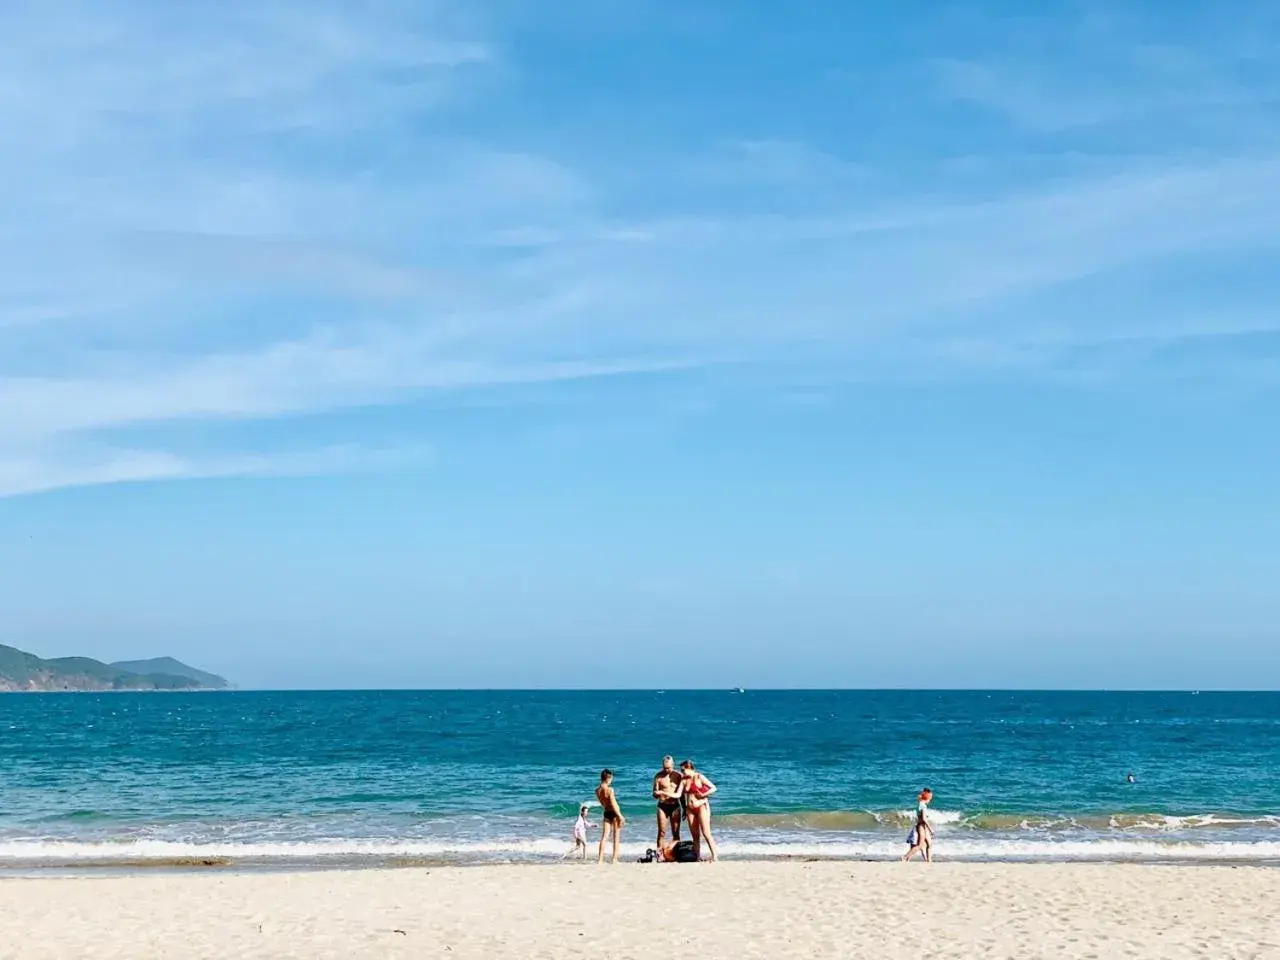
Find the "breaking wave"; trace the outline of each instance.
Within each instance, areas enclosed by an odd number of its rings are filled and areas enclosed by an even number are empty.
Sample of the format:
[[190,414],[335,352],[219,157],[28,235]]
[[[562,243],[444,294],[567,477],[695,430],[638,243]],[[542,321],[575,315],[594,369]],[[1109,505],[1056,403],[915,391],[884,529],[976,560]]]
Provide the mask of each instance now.
[[[283,863],[366,862],[371,864],[410,860],[468,863],[503,862],[558,862],[568,851],[562,839],[546,837],[527,840],[446,843],[424,842],[325,840],[291,843],[191,843],[149,840],[96,842],[17,840],[0,842],[0,861],[10,864],[79,865],[85,864],[174,865],[217,865],[240,862]],[[1193,841],[1149,839],[1069,840],[959,837],[938,843],[938,859],[958,861],[1172,861],[1251,862],[1280,860],[1280,841],[1198,843]],[[904,849],[900,840],[887,838],[811,839],[749,839],[725,836],[720,845],[726,858],[753,860],[809,858],[814,859],[885,860],[899,856]],[[645,852],[645,843],[624,844],[627,857],[638,857]]]
[[[1078,815],[1034,813],[970,813],[933,809],[928,816],[939,829],[1002,832],[1029,830],[1047,832],[1076,830],[1169,832],[1180,831],[1280,828],[1280,815],[1244,816],[1219,813],[1176,815],[1131,812]],[[914,822],[915,812],[911,810],[887,811],[803,811],[720,815],[717,820],[721,825],[743,829],[822,831],[857,831],[884,828],[908,828]]]

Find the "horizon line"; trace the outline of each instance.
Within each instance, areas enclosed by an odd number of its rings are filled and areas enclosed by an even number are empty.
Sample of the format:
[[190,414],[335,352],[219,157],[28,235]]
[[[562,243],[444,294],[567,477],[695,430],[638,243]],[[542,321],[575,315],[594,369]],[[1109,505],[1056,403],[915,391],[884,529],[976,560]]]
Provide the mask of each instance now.
[[975,693],[982,694],[1005,693],[1126,693],[1199,695],[1216,693],[1269,694],[1280,693],[1280,688],[1180,687],[1176,688],[1116,687],[909,687],[888,686],[868,687],[809,687],[801,686],[744,688],[736,687],[495,687],[477,686],[438,687],[307,687],[243,686],[234,685],[219,689],[62,691],[15,691],[11,692],[52,693],[78,692],[93,693],[359,693],[666,693],[936,693]]

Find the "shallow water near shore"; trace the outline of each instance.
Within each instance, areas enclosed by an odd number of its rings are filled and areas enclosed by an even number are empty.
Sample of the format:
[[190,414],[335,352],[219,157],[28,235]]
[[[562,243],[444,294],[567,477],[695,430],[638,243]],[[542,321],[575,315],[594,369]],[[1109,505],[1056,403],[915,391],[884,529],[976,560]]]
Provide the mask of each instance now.
[[1280,859],[1280,693],[783,692],[655,692],[300,692],[296,693],[7,695],[0,702],[0,867],[175,864],[208,860],[235,866],[556,861],[566,853],[576,804],[590,797],[602,766],[614,768],[627,824],[623,853],[637,857],[654,841],[650,780],[663,753],[693,757],[720,788],[714,806],[718,834],[726,857],[879,859],[900,855],[914,795],[925,784],[936,790],[937,856],[965,860],[1103,860],[1268,862]]

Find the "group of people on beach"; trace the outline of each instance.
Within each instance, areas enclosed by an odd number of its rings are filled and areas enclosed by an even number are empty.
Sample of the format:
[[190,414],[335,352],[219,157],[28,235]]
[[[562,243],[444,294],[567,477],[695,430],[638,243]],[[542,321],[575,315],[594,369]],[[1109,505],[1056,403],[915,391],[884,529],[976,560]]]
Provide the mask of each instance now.
[[[716,838],[712,834],[712,798],[717,786],[688,759],[677,770],[675,760],[668,755],[662,757],[662,768],[653,776],[653,800],[657,804],[658,838],[644,860],[671,863],[703,860],[703,845],[707,846],[711,861],[717,859]],[[613,863],[617,863],[622,840],[622,830],[627,821],[613,786],[613,771],[605,768],[595,789],[595,800],[600,806],[600,842],[595,861],[603,864],[605,844],[613,843]],[[929,817],[929,804],[933,799],[933,791],[925,787],[916,798],[914,823],[906,841],[908,849],[902,859],[905,863],[919,853],[926,861],[933,860],[933,825]],[[573,827],[573,856],[585,861],[589,828],[596,826],[588,820],[589,804],[582,804]],[[680,840],[681,826],[689,826],[689,840]]]
[[[711,828],[711,796],[717,792],[717,786],[694,766],[693,760],[686,760],[677,768],[671,755],[663,757],[661,768],[652,779],[652,796],[656,804],[656,845],[647,852],[645,862],[697,862],[701,859],[704,843],[713,862],[719,857]],[[612,842],[612,863],[618,863],[622,832],[625,822],[615,788],[613,770],[604,769],[594,795],[603,813],[596,863],[604,862],[607,843]],[[901,861],[908,862],[918,853],[927,861],[932,861],[933,826],[927,809],[934,795],[927,787],[918,794],[914,821],[907,839],[908,849]],[[575,822],[573,856],[586,860],[588,847],[588,830],[595,826],[588,821],[589,804],[582,804]],[[682,825],[687,825],[690,839],[681,840]]]
[[[674,862],[684,859],[700,861],[704,843],[712,861],[717,859],[716,843],[712,833],[710,797],[717,791],[716,785],[695,767],[693,761],[685,760],[677,770],[673,757],[669,755],[663,758],[661,767],[652,780],[652,796],[656,804],[656,847],[651,849],[647,859]],[[603,812],[597,862],[604,862],[607,843],[612,842],[612,863],[618,863],[622,830],[626,822],[613,783],[613,770],[604,769],[594,795]],[[574,828],[574,854],[585,860],[587,853],[587,830],[593,826],[587,819],[588,805],[583,804]],[[687,825],[690,839],[682,842],[681,835],[682,825]]]

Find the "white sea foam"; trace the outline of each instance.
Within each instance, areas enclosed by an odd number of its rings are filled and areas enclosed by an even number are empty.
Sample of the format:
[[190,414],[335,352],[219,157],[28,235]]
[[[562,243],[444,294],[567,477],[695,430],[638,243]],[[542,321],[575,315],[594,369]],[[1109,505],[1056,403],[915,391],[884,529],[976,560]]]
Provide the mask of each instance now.
[[[336,839],[273,843],[198,843],[152,840],[120,841],[99,843],[53,840],[0,840],[0,864],[22,862],[164,861],[226,858],[257,861],[320,861],[338,859],[442,858],[470,862],[513,860],[557,861],[565,855],[570,845],[560,838],[543,837],[525,840],[464,841],[452,842]],[[1280,841],[1198,843],[1194,842],[1126,839],[1052,841],[984,838],[938,841],[934,850],[939,859],[956,860],[1225,861],[1280,860]],[[887,859],[900,856],[905,848],[901,842],[888,839],[846,839],[767,842],[724,838],[719,845],[724,856],[743,859],[814,858],[851,859]],[[642,856],[646,843],[626,843],[622,850],[628,858]]]
[[1268,815],[1253,817],[1234,816],[1210,813],[1180,816],[1152,814],[1142,815],[1113,815],[1110,819],[1110,826],[1117,829],[1138,830],[1167,830],[1171,831],[1217,827],[1280,827],[1280,816]]
[[[958,811],[953,811],[930,808],[927,815],[930,822],[936,826],[960,823],[965,817],[965,813]],[[896,811],[896,817],[903,822],[914,822],[916,817],[916,809]]]
[[452,842],[342,839],[283,842],[210,843],[154,840],[91,842],[48,840],[18,840],[0,841],[0,860],[119,860],[148,859],[163,860],[228,858],[288,860],[339,857],[357,858],[424,857],[463,857],[490,858],[503,855],[532,856],[560,856],[571,846],[562,839],[543,838],[530,840]]

